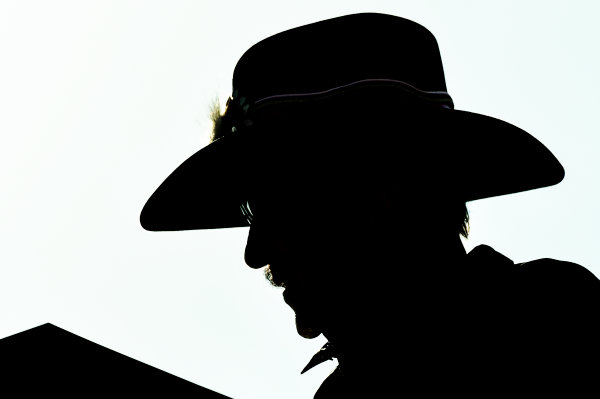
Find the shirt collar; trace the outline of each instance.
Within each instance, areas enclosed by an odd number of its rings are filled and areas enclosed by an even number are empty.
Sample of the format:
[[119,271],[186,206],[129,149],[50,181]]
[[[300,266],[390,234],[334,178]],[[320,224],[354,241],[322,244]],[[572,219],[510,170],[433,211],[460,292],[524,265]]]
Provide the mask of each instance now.
[[307,371],[320,364],[328,360],[333,360],[334,357],[336,357],[335,350],[333,346],[330,342],[327,342],[310,360],[301,372],[302,375]]

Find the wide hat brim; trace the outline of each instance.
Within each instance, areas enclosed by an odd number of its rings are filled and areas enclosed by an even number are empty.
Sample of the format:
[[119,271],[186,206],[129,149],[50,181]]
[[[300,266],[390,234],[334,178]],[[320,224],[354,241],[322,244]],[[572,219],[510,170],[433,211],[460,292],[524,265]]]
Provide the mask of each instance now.
[[[415,122],[415,108],[402,108],[414,103],[414,96],[399,85],[395,87],[357,87],[350,92],[343,90],[323,96],[278,99],[267,103],[255,111],[252,117],[256,128],[223,137],[196,152],[171,173],[152,195],[143,208],[140,218],[142,228],[152,231],[166,231],[223,228],[249,226],[240,208],[252,183],[252,165],[259,163],[271,154],[289,150],[291,146],[277,147],[277,141],[267,135],[260,138],[262,125],[270,124],[268,130],[283,138],[311,144],[302,147],[303,155],[293,157],[295,165],[312,162],[310,152],[323,146],[308,131],[302,137],[292,137],[287,128],[296,121],[329,116],[335,111],[351,115],[357,111],[347,111],[360,99],[376,98],[383,106],[381,114],[386,128],[385,134],[376,131],[360,135],[360,140],[375,152],[381,149],[393,166],[397,159],[398,175],[415,177],[433,185],[443,181],[453,188],[461,200],[469,201],[541,188],[559,183],[564,178],[564,169],[554,155],[532,135],[511,124],[492,117],[470,112],[435,106],[419,108],[420,119]],[[337,143],[345,147],[350,138],[339,136]],[[409,132],[406,128],[406,120],[411,115],[413,121]],[[279,153],[279,159],[286,159],[286,154]],[[310,184],[304,184],[304,189],[310,190]],[[274,164],[273,169],[285,166]],[[290,224],[295,223],[290,215]]]

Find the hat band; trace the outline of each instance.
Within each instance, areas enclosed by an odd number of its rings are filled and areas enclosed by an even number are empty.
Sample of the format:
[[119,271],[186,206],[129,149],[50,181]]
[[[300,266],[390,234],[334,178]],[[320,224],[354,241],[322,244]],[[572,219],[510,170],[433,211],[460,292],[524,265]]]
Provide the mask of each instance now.
[[253,121],[247,117],[248,113],[250,109],[255,110],[271,104],[290,102],[294,102],[311,101],[349,91],[367,87],[372,88],[390,88],[399,89],[409,97],[417,99],[431,105],[446,109],[454,109],[453,101],[449,94],[445,91],[423,91],[406,82],[392,79],[365,79],[321,91],[313,92],[280,94],[264,97],[252,103],[247,97],[239,95],[239,91],[235,89],[232,95],[227,101],[225,114],[229,115],[229,119],[236,122],[231,122],[231,133],[235,133],[239,131],[240,124],[247,127],[252,125]]
[[[345,91],[362,86],[392,86],[396,88],[400,88],[408,94],[429,102],[438,103],[442,108],[454,109],[454,105],[451,97],[446,91],[423,91],[405,82],[391,79],[365,79],[318,92],[277,94],[259,99],[252,104],[253,108],[267,103],[284,101],[289,100],[299,100],[330,95],[340,91]],[[234,90],[233,95],[228,102],[235,101],[240,107],[244,113],[247,112],[251,105],[245,96],[238,96],[238,90]]]

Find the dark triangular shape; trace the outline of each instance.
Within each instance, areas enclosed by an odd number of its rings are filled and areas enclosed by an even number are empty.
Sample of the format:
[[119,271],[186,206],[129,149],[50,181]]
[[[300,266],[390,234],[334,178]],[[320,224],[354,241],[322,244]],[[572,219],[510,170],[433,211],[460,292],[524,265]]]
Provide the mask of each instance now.
[[0,376],[1,386],[0,397],[10,392],[13,396],[28,397],[32,394],[56,395],[56,397],[72,396],[83,397],[99,394],[121,397],[125,395],[133,397],[151,396],[176,397],[190,397],[212,399],[227,399],[227,397],[126,356],[50,324],[50,322],[16,334],[0,340]]

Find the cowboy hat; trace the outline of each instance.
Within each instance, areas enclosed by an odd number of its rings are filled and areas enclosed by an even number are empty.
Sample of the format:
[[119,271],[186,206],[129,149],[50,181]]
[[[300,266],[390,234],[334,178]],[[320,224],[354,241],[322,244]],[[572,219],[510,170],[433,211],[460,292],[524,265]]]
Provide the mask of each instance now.
[[[543,144],[522,129],[495,118],[456,109],[447,91],[440,53],[434,36],[419,24],[396,16],[371,13],[362,13],[335,18],[303,26],[274,35],[252,46],[239,60],[233,73],[233,92],[221,121],[217,139],[188,158],[155,191],[144,206],[140,219],[142,227],[152,231],[203,229],[248,226],[243,207],[257,175],[281,168],[281,164],[264,161],[272,155],[301,171],[310,163],[311,153],[327,147],[331,159],[331,149],[345,147],[350,142],[358,143],[344,160],[360,157],[361,146],[370,148],[371,157],[379,151],[387,167],[432,185],[450,181],[461,200],[468,201],[529,190],[557,184],[565,177],[561,164]],[[420,165],[407,174],[407,167],[418,161]],[[359,135],[351,133],[353,125],[361,127]],[[312,125],[317,133],[307,131]],[[363,131],[371,125],[368,135]]]

